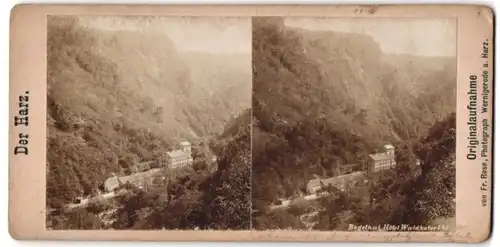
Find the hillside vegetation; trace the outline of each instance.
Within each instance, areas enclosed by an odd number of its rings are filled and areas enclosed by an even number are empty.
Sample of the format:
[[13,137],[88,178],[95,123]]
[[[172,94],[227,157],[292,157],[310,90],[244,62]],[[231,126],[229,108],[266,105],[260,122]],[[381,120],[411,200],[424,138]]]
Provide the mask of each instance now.
[[84,26],[74,17],[50,17],[48,21],[48,61],[47,168],[47,202],[49,207],[59,207],[77,196],[93,194],[111,173],[124,174],[130,173],[130,166],[138,162],[158,159],[159,154],[170,149],[180,141],[210,140],[220,134],[228,123],[250,105],[251,76],[249,72],[249,54],[226,55],[179,53],[166,35],[148,32],[140,33],[129,31],[102,31]]
[[[389,55],[382,53],[377,43],[370,36],[329,31],[316,31],[287,27],[282,18],[253,18],[253,129],[252,193],[254,210],[262,211],[277,198],[287,198],[304,192],[306,182],[315,176],[328,177],[345,173],[344,164],[354,164],[354,170],[362,170],[369,154],[378,151],[384,144],[391,143],[408,156],[413,158],[422,138],[426,137],[430,128],[438,122],[447,119],[455,110],[455,58],[441,57],[422,57],[410,55]],[[254,227],[274,228],[267,223],[280,221],[288,216],[274,214],[254,217]],[[291,225],[296,227],[300,224],[289,219]]]
[[166,170],[166,181],[158,177],[158,182],[146,189],[140,189],[130,185],[127,194],[119,197],[113,202],[99,203],[88,208],[49,216],[47,224],[50,229],[134,229],[151,230],[172,229],[191,230],[195,229],[206,230],[242,230],[250,228],[251,191],[250,184],[251,163],[250,150],[250,111],[246,110],[238,117],[238,121],[228,124],[227,129],[221,136],[221,141],[215,141],[217,159],[215,172],[210,169],[208,163],[202,160],[195,161],[195,165],[179,170]]
[[241,230],[250,228],[251,190],[250,185],[251,160],[250,155],[250,116],[248,110],[239,117],[242,120],[237,122],[237,126],[227,126],[231,129],[237,129],[230,138],[219,144],[222,148],[217,151],[217,172],[209,173],[206,166],[198,166],[179,177],[177,181],[171,181],[164,187],[150,194],[139,191],[131,195],[134,200],[122,199],[121,207],[116,215],[118,219],[114,225],[115,229],[201,229],[222,230],[226,229]]
[[[416,142],[414,146],[409,148],[415,151],[416,155],[422,162],[417,172],[411,167],[415,159],[410,151],[404,149],[399,151],[396,158],[398,163],[396,169],[368,177],[370,183],[351,189],[347,192],[335,191],[332,196],[323,199],[319,202],[320,212],[317,217],[317,224],[313,227],[320,230],[348,229],[349,224],[360,225],[368,224],[373,226],[386,224],[399,225],[403,224],[416,225],[433,225],[436,219],[449,219],[455,217],[455,198],[456,194],[455,169],[455,142],[456,138],[455,125],[455,115],[453,114],[446,119],[435,124],[429,131],[427,136]],[[450,230],[454,227],[454,223],[447,226]],[[342,205],[341,207],[333,205]]]

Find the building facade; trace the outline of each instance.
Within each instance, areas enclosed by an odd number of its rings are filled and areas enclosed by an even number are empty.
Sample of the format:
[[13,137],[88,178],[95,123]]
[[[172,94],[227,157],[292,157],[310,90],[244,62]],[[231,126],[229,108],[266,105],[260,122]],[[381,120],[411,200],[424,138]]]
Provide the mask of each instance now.
[[177,150],[166,152],[162,159],[162,165],[169,168],[176,168],[183,167],[188,165],[192,165],[193,161],[191,149],[191,143],[190,143],[186,141],[180,143],[181,148]]
[[112,192],[119,188],[121,185],[130,184],[136,186],[140,188],[144,188],[146,186],[153,184],[154,179],[156,175],[160,174],[161,169],[157,168],[153,169],[147,171],[133,174],[126,176],[119,177],[114,174],[104,182],[104,187],[107,192]]
[[342,191],[344,191],[350,184],[354,183],[363,177],[364,173],[362,172],[354,172],[351,173],[334,177],[323,179],[318,178],[310,180],[307,185],[307,192],[310,194],[314,194],[318,193],[321,189],[326,188],[329,186],[333,186]]
[[389,145],[384,145],[384,149],[385,151],[381,153],[370,154],[369,156],[370,158],[367,165],[367,172],[376,172],[380,171],[394,168],[396,166],[395,155],[394,147],[392,145],[388,144]]
[[307,192],[310,194],[314,194],[322,188],[321,181],[321,179],[317,178],[310,180],[307,184]]
[[112,192],[124,184],[132,184],[141,188],[153,183],[154,175],[161,170],[161,166],[171,168],[177,168],[191,165],[193,161],[191,150],[191,143],[187,142],[180,142],[180,149],[167,152],[160,159],[160,168],[155,161],[142,162],[131,167],[133,174],[119,177],[112,173],[110,177],[104,182],[104,190],[107,192]]

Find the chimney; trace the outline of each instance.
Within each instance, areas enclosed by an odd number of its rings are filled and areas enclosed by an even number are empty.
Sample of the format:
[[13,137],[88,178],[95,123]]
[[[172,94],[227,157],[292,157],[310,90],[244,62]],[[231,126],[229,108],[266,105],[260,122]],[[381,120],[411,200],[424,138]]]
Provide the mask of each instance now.
[[385,147],[384,148],[387,155],[393,156],[394,154],[394,147],[392,145],[388,144],[383,146]]
[[191,143],[190,143],[186,141],[182,142],[180,144],[183,151],[190,154],[191,152]]

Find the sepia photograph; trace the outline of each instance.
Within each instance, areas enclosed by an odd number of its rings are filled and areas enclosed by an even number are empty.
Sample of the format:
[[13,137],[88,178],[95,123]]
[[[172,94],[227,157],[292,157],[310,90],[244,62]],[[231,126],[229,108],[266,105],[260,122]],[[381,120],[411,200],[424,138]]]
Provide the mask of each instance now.
[[11,9],[9,52],[9,181],[8,224],[10,236],[16,240],[82,241],[323,242],[454,242],[477,243],[490,239],[492,226],[493,98],[493,9],[482,5],[251,5],[180,5],[20,4]]
[[456,218],[455,203],[456,191],[455,170],[457,59],[457,39],[456,18],[355,18],[267,17],[261,16],[252,18],[252,228],[258,230],[355,231],[413,231],[454,232]]
[[251,229],[251,90],[252,85],[251,60],[251,17],[186,17],[138,16],[54,15],[47,17],[47,27],[46,200],[46,228],[58,230],[240,230]]

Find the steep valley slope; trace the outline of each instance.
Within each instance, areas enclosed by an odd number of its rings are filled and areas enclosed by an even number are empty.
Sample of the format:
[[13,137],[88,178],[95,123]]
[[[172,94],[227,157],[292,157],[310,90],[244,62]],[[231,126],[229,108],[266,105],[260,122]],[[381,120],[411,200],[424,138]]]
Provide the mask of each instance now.
[[217,136],[224,130],[224,126],[250,106],[251,102],[250,93],[251,81],[249,53],[232,55],[203,53],[197,54],[178,52],[167,35],[148,32],[140,33],[129,31],[103,31],[80,24],[77,18],[63,17],[49,17],[48,44],[47,149],[47,194],[49,206],[56,207],[82,194],[87,195],[94,193],[111,172],[122,174],[129,172],[129,167],[139,162],[157,159],[159,154],[172,148],[179,141],[188,140],[196,142]]
[[315,176],[326,177],[341,173],[343,164],[354,164],[355,169],[360,170],[365,162],[368,154],[379,150],[384,144],[391,143],[396,146],[411,146],[421,138],[427,136],[428,131],[435,123],[448,117],[455,109],[455,57],[425,57],[413,55],[402,55],[384,54],[377,43],[368,35],[327,31],[317,31],[288,27],[282,18],[253,18],[253,93],[252,97],[253,125],[252,145],[253,155],[252,178],[253,208],[260,210],[277,198],[290,197],[304,191],[306,182]]

